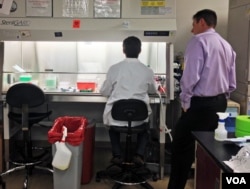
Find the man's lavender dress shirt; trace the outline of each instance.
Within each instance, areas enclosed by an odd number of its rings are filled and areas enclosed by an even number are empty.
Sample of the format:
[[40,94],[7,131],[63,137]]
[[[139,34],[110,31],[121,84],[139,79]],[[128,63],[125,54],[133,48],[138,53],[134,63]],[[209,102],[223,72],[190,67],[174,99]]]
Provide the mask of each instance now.
[[190,106],[191,97],[194,96],[204,97],[215,96],[224,93],[229,97],[230,92],[236,89],[236,81],[235,64],[236,54],[233,50],[230,44],[225,40],[213,29],[208,29],[206,32],[195,35],[192,37],[187,46],[184,58],[184,69],[180,84],[182,91],[180,95],[182,106],[183,109],[187,110]]

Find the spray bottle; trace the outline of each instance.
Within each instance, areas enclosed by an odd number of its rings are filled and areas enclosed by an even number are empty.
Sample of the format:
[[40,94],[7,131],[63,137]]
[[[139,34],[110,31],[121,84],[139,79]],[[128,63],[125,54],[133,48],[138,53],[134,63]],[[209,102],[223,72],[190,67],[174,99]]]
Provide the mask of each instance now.
[[228,116],[229,118],[229,113],[221,112],[217,112],[217,114],[219,117],[218,126],[216,130],[215,129],[215,134],[214,138],[219,141],[223,141],[223,140],[227,139],[227,130],[225,128],[225,120]]

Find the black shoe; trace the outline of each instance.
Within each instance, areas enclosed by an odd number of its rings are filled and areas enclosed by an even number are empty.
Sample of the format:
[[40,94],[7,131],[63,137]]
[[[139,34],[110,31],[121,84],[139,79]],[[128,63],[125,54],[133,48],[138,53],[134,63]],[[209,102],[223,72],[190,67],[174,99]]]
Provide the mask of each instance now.
[[143,159],[144,158],[139,155],[135,155],[133,158],[133,163],[137,164],[135,165],[143,166],[145,163]]
[[123,160],[120,156],[115,156],[111,159],[111,163],[114,164],[118,165],[122,164]]

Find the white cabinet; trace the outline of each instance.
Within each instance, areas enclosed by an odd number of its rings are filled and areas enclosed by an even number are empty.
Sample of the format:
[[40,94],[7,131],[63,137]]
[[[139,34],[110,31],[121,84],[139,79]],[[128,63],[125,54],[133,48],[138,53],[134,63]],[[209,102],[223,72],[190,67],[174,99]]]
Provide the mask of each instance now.
[[[67,4],[62,0],[53,0],[53,17],[63,17],[63,12],[67,7],[73,11],[76,5],[75,10],[76,12],[78,7],[78,9],[85,8],[87,14],[82,17],[94,18],[96,17],[95,10],[99,9],[101,12],[101,7],[104,12],[107,8],[107,13],[112,11],[112,8],[116,9],[117,8],[121,10],[116,12],[120,12],[120,18],[176,18],[176,0],[160,0],[156,1],[140,0],[119,0],[115,1],[109,0],[105,1],[95,0],[75,0],[73,4]],[[120,9],[119,7],[120,4]]]
[[[28,41],[122,41],[125,37],[134,35],[139,37],[142,41],[165,42],[171,42],[175,39],[176,23],[176,7],[175,0],[160,0],[156,1],[138,0],[122,0],[118,1],[112,0],[103,1],[97,0],[76,0],[72,1],[60,0],[51,0],[53,3],[52,7],[45,8],[46,14],[40,14],[39,10],[43,8],[42,6],[31,10],[25,7],[27,2],[36,3],[33,1],[17,0],[17,10],[9,15],[0,14],[0,21],[1,25],[0,34],[0,40],[5,41],[13,41],[17,40]],[[95,6],[95,1],[104,5],[99,7]],[[50,15],[49,13],[52,8],[52,12]],[[98,11],[102,12],[99,15]]]

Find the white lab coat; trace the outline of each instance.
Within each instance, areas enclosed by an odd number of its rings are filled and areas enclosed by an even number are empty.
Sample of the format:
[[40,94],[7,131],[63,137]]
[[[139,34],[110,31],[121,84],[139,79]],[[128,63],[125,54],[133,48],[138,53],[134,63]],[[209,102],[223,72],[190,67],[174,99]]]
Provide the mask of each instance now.
[[[149,98],[148,94],[152,94],[157,93],[157,85],[154,79],[154,75],[153,71],[142,63],[136,58],[126,58],[126,59],[110,67],[106,75],[106,79],[100,89],[100,93],[104,96],[107,96],[108,98],[103,115],[103,121],[105,125],[127,126],[127,122],[113,120],[111,115],[111,111],[113,103],[118,100],[123,99],[130,99],[130,98],[143,100],[147,104],[149,115],[151,112],[151,110],[149,102]],[[133,122],[132,126],[141,125],[143,122]],[[148,120],[148,119],[143,121],[148,121]]]

